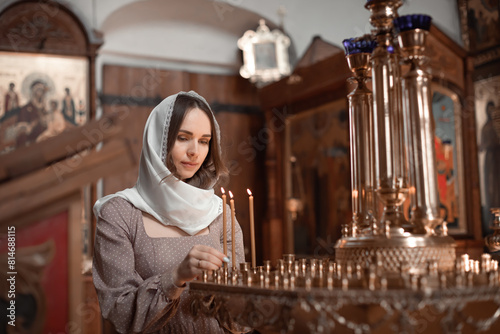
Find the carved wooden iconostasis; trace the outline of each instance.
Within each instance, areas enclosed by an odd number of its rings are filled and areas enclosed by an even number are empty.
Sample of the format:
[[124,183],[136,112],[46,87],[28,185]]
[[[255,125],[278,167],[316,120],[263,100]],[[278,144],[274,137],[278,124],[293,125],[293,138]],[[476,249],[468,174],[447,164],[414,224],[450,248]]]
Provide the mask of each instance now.
[[113,151],[94,151],[95,146],[103,139],[109,139],[120,130],[119,120],[111,116],[95,122],[94,62],[97,50],[102,43],[99,33],[90,30],[71,9],[57,2],[33,1],[5,1],[0,7],[0,234],[0,256],[2,283],[0,301],[3,310],[15,305],[0,322],[0,332],[38,333],[95,332],[100,326],[100,313],[94,306],[95,292],[87,287],[92,284],[89,274],[83,274],[84,264],[88,262],[88,246],[85,236],[90,230],[90,212],[93,189],[92,184],[101,176],[135,163],[129,157],[126,142],[113,140]]
[[[271,259],[280,258],[283,253],[333,257],[335,243],[340,236],[341,226],[351,220],[351,202],[348,117],[346,96],[352,89],[347,80],[351,75],[346,62],[343,50],[332,45],[328,46],[319,38],[315,38],[308,50],[292,74],[277,82],[261,89],[260,96],[270,133],[266,161],[268,181],[268,211],[263,229],[265,235],[274,236],[264,240],[264,252]],[[433,76],[433,111],[436,134],[435,138],[438,162],[438,179],[442,212],[448,223],[450,233],[458,242],[457,254],[468,252],[472,256],[479,256],[483,250],[479,196],[476,134],[474,116],[474,95],[472,76],[472,60],[465,51],[436,27],[432,26],[428,42],[429,70]]]

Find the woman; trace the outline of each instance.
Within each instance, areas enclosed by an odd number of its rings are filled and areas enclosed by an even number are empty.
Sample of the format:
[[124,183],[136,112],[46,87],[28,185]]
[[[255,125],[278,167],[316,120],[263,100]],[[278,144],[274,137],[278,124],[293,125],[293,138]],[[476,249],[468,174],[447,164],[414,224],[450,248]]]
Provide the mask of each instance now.
[[[93,277],[103,317],[110,320],[119,333],[157,332],[162,333],[223,333],[235,328],[235,324],[222,324],[218,319],[200,316],[195,317],[190,313],[191,297],[185,288],[187,283],[199,277],[203,270],[215,270],[230,260],[222,252],[222,200],[214,194],[213,187],[218,178],[227,172],[221,160],[219,127],[206,101],[197,93],[189,91],[167,97],[152,112],[147,121],[144,134],[138,181],[134,187],[103,198],[96,203],[94,209],[97,219],[97,223],[93,267]],[[238,223],[235,243],[228,239],[228,249],[235,245],[238,262],[244,262],[242,232]]]

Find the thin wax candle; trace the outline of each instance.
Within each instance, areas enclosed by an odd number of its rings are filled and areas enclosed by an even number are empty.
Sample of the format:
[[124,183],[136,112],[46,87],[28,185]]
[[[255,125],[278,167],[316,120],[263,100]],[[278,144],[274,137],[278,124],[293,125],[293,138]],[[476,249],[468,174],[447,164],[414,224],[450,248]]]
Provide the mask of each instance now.
[[256,268],[256,257],[255,242],[255,238],[254,217],[254,199],[252,193],[248,188],[247,190],[248,195],[249,193],[249,207],[250,227],[251,247],[252,264],[252,268]]
[[226,210],[227,201],[225,191],[223,187],[221,187],[222,196],[223,204],[223,252],[227,257],[227,208]]
[[235,219],[236,221],[235,214],[235,209],[233,195],[231,191],[229,191],[230,199],[231,219],[231,233],[232,253],[232,264],[233,270],[236,270],[236,262],[235,243],[236,245],[235,236]]

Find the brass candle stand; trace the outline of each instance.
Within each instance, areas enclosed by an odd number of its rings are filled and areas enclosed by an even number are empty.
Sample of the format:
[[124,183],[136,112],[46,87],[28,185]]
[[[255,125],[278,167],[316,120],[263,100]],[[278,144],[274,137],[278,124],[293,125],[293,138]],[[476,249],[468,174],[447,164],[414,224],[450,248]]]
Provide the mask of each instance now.
[[393,19],[398,16],[397,11],[402,4],[402,0],[373,0],[367,2],[365,7],[371,12],[370,21],[374,28],[373,35],[376,42],[376,46],[371,54],[373,100],[374,162],[375,185],[378,198],[383,203],[383,212],[380,221],[383,229],[390,228],[393,235],[401,232],[401,227],[407,225],[401,206],[407,197],[409,189],[407,175],[406,156],[402,109],[401,86],[401,73],[399,49],[395,42],[393,31]]
[[[377,46],[369,54],[361,47],[366,44],[366,37],[348,40],[345,44],[348,63],[358,82],[363,83],[365,74],[357,68],[372,67],[373,107],[354,102],[359,86],[348,96],[351,119],[351,147],[351,152],[362,149],[370,151],[374,148],[373,158],[352,154],[351,159],[353,179],[353,203],[366,203],[369,192],[359,193],[356,188],[369,189],[376,184],[378,197],[384,208],[381,218],[372,218],[371,229],[364,233],[345,233],[336,245],[336,262],[342,265],[349,263],[361,264],[382,261],[384,270],[390,275],[397,275],[404,264],[413,273],[424,274],[429,263],[437,262],[441,270],[448,271],[453,269],[455,258],[455,241],[444,232],[437,236],[434,228],[443,221],[439,216],[439,203],[432,123],[430,76],[421,66],[424,62],[425,38],[430,25],[430,17],[421,15],[397,17],[397,10],[401,1],[373,0],[365,5],[372,13],[371,21],[375,28],[375,39]],[[373,132],[367,141],[362,141],[367,132],[356,120],[358,114],[366,114],[366,110],[373,110]],[[400,207],[412,186],[410,222],[405,219]],[[357,177],[359,171],[353,169],[362,165],[375,179]],[[410,70],[402,77],[400,65],[403,61],[410,65]],[[394,44],[393,21],[395,22],[399,45]],[[350,61],[354,56],[364,60],[364,65]],[[358,231],[354,218],[348,231]],[[369,96],[366,88],[362,87],[363,94]]]
[[[312,333],[351,332],[369,333],[376,331],[383,333],[389,331],[395,333],[417,333],[422,327],[422,319],[432,314],[432,320],[426,319],[425,326],[444,329],[444,333],[459,332],[465,324],[477,331],[488,331],[500,316],[500,279],[497,261],[485,253],[478,262],[465,255],[456,260],[451,271],[441,271],[437,262],[429,262],[424,274],[411,273],[408,266],[403,265],[398,275],[388,275],[380,258],[376,264],[362,265],[350,263],[344,266],[327,258],[296,259],[293,254],[287,254],[273,266],[267,260],[263,266],[251,269],[249,263],[241,263],[239,269],[229,270],[224,268],[213,272],[204,272],[202,280],[189,283],[190,294],[194,297],[191,308],[195,315],[213,316],[223,321],[228,328],[236,324],[240,328],[255,328],[283,333]],[[374,322],[373,315],[378,317]]]
[[375,190],[374,160],[373,115],[372,109],[373,103],[373,94],[367,87],[366,82],[370,79],[369,74],[371,70],[370,56],[375,44],[368,35],[358,41],[346,40],[344,44],[348,50],[352,43],[357,43],[359,52],[347,53],[346,57],[349,67],[354,75],[350,80],[356,84],[356,88],[348,95],[349,111],[350,153],[351,172],[352,206],[353,217],[350,227],[350,235],[354,236],[368,234],[377,213],[377,206]]
[[416,191],[411,193],[411,221],[415,232],[434,234],[434,228],[442,223],[439,211],[439,197],[437,179],[434,131],[432,127],[432,104],[431,75],[425,71],[423,65],[428,61],[424,53],[425,49],[426,39],[430,25],[430,17],[421,15],[416,17],[423,23],[424,27],[413,28],[411,22],[412,16],[396,18],[399,43],[403,60],[410,67],[407,73],[402,77],[404,124],[407,136],[409,150],[408,161],[410,180],[410,184],[414,186]]

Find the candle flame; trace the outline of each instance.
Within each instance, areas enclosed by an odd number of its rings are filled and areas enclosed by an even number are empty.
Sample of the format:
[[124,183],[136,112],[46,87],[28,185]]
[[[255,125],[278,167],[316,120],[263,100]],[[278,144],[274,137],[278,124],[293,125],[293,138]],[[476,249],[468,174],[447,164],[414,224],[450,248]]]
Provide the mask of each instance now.
[[223,187],[221,187],[221,190],[222,194],[225,194],[225,191]]
[[229,191],[230,198],[232,199],[233,197],[233,195],[231,191]]
[[249,196],[252,196],[252,191],[251,193],[250,189],[247,189],[247,192]]

